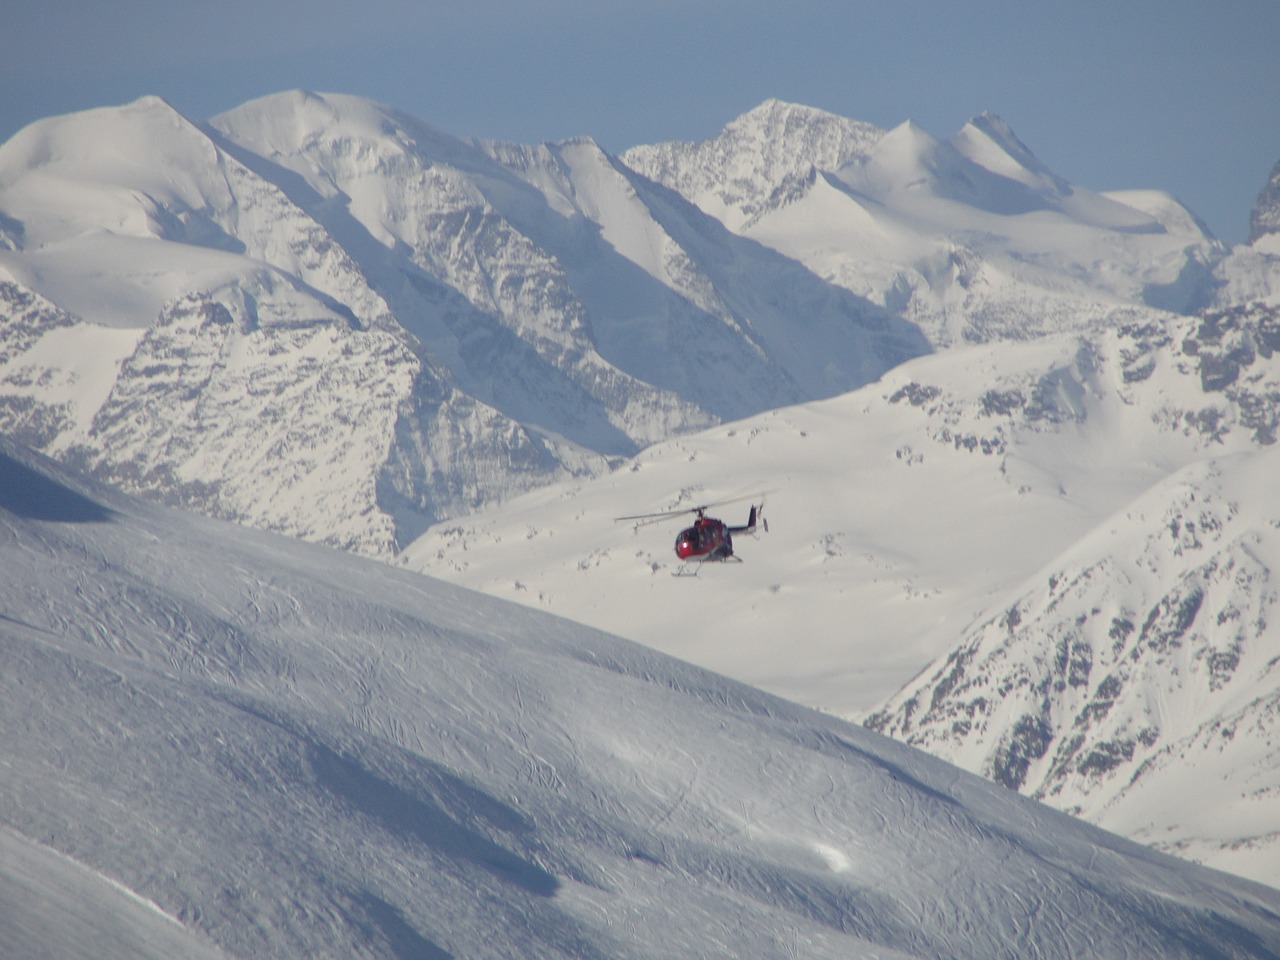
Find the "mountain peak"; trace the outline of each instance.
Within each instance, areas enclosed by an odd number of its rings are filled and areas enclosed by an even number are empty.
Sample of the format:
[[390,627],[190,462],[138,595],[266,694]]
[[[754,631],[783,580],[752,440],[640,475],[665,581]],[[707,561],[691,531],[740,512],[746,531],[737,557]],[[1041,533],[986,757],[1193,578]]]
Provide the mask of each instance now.
[[1008,123],[995,114],[984,112],[968,122],[951,141],[958,151],[968,159],[991,172],[1034,188],[1049,188],[1055,192],[1065,193],[1070,191],[1069,185],[1051,172],[1016,135]]
[[723,216],[732,229],[757,214],[779,185],[807,175],[811,169],[834,171],[869,153],[885,133],[880,128],[815,108],[771,98],[729,122],[715,137],[699,142],[670,142],[631,148],[620,157],[628,166],[647,177],[672,188],[714,216]]
[[864,153],[869,143],[879,139],[883,131],[867,123],[846,118],[822,109],[774,98],[770,98],[726,124],[717,139],[737,136],[763,142],[782,142],[793,148],[808,148],[807,162],[821,169],[834,170],[848,161],[847,153]]
[[123,105],[100,107],[35,121],[15,134],[9,141],[0,144],[0,166],[31,168],[72,156],[103,159],[118,153],[142,137],[138,125],[166,124],[194,128],[190,121],[160,96],[146,95]]
[[891,138],[895,141],[905,143],[909,142],[920,146],[929,147],[935,146],[938,142],[934,136],[922,126],[912,119],[908,118],[887,132],[884,138],[885,142]]
[[777,98],[768,98],[725,125],[730,127],[748,122],[761,123],[775,125],[780,123],[839,122],[848,122],[837,115],[818,108]]

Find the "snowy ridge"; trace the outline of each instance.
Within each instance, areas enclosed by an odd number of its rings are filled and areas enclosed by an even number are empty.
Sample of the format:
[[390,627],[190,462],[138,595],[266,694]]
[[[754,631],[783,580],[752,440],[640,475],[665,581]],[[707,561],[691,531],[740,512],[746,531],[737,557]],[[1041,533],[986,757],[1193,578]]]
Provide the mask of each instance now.
[[[705,143],[633,148],[622,157],[646,175],[679,192],[735,230],[809,266],[816,273],[916,322],[936,346],[1115,326],[1117,313],[1136,304],[1189,313],[1212,297],[1212,268],[1228,252],[1173,198],[1163,194],[1158,211],[1149,200],[1135,207],[1121,194],[1104,195],[1069,183],[1051,173],[999,118],[983,113],[946,142],[908,121],[889,131],[842,127],[837,119],[810,120],[818,131],[845,130],[840,149],[823,149],[811,139],[786,136],[792,125],[812,112],[772,102],[747,114]],[[759,140],[792,145],[792,165],[781,165],[757,145]]]
[[[588,629],[338,553],[128,501],[0,440],[1,707],[7,789],[0,801],[0,905],[15,943],[67,956],[86,952],[86,931],[117,918],[91,945],[100,960],[139,956],[312,957],[316,956],[697,957],[711,950],[737,956],[1086,957],[1268,957],[1280,949],[1280,896],[1275,891],[1159,855],[1070,819],[892,741]],[[32,910],[32,890],[60,891]]]
[[[406,247],[414,266],[460,292],[473,309],[494,317],[543,363],[604,405],[612,426],[627,435],[606,452],[627,452],[690,427],[813,396],[829,395],[862,384],[892,364],[928,349],[918,333],[790,263],[759,267],[762,256],[687,206],[663,211],[638,192],[628,172],[587,140],[532,148],[503,144],[473,144],[448,138],[407,117],[350,98],[327,95],[322,102],[341,116],[375,114],[352,128],[348,121],[305,127],[295,146],[255,139],[257,129],[285,126],[295,112],[310,120],[293,94],[256,101],[213,120],[216,127],[239,146],[302,173],[315,189],[353,198],[346,210],[373,235]],[[771,322],[798,328],[804,320],[819,326],[799,356],[788,356],[758,338],[756,328]],[[462,384],[494,380],[491,349],[462,356],[458,374]],[[776,287],[785,279],[807,308],[801,316],[782,308]],[[607,442],[553,422],[548,427],[600,450]],[[834,349],[842,362],[827,375],[814,377],[813,368]],[[475,336],[473,317],[453,332],[463,342]],[[512,370],[510,380],[528,380],[531,372]],[[701,344],[701,352],[682,349],[685,342]],[[706,376],[709,357],[716,375]]]
[[[42,449],[161,499],[383,557],[395,555],[427,526],[561,478],[596,474],[650,443],[759,412],[855,389],[932,346],[1108,329],[1154,307],[1182,310],[1209,301],[1216,282],[1219,306],[1280,296],[1270,255],[1259,249],[1228,257],[1176,201],[1152,191],[1101,196],[1056,178],[1000,119],[983,114],[946,142],[908,122],[889,132],[798,105],[769,100],[703,144],[659,145],[612,158],[588,139],[532,147],[461,140],[392,109],[354,97],[293,92],[252,101],[199,127],[157,99],[33,123],[0,148],[0,273],[9,302],[36,298],[72,321],[72,330],[24,339],[20,356],[7,331],[31,325],[7,308],[0,400],[5,428]],[[170,321],[196,304],[227,311],[220,342],[190,340],[196,328]],[[158,337],[171,358],[204,350],[205,372],[150,380]]]

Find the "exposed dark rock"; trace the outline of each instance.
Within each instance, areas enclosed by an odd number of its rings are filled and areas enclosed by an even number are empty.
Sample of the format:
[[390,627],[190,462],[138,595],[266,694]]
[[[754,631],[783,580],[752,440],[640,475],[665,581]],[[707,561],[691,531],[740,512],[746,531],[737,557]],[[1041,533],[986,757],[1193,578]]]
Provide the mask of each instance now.
[[913,406],[919,407],[940,397],[941,391],[938,387],[911,382],[898,389],[889,399],[890,403],[898,403],[905,399]]
[[1008,737],[991,761],[990,778],[1013,790],[1019,790],[1025,782],[1030,765],[1045,755],[1053,738],[1052,727],[1043,716],[1024,715],[1013,726]]

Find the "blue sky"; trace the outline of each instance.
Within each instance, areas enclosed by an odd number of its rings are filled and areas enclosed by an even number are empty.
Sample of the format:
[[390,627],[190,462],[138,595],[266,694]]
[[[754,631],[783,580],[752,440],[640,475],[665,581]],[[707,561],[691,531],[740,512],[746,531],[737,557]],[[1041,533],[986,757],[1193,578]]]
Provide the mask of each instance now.
[[944,138],[983,110],[1001,115],[1046,165],[1072,182],[1096,189],[1153,187],[1170,190],[1227,241],[1244,240],[1253,201],[1280,155],[1280,3],[1275,0],[1064,0],[1054,5],[1015,0],[645,0],[229,0],[199,5],[163,0],[9,0],[0,19],[0,140],[41,117],[158,94],[196,121],[258,96],[294,87],[366,95],[405,110],[450,133],[531,142],[589,134],[614,153],[638,143],[711,137],[726,122],[770,96],[795,101],[889,128],[908,118]]

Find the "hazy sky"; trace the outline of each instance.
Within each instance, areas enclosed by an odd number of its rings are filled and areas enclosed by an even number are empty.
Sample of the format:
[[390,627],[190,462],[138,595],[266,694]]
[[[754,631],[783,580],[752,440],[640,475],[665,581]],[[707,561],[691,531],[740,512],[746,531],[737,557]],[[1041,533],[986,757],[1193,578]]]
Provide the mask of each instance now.
[[779,97],[891,128],[909,118],[943,139],[983,110],[999,114],[1049,168],[1071,181],[1095,189],[1154,187],[1171,191],[1229,242],[1246,238],[1250,208],[1280,155],[1280,0],[958,0],[540,0],[226,0],[200,5],[165,0],[7,0],[0,15],[0,141],[36,118],[157,94],[196,121],[258,96],[293,88],[364,95],[398,107],[447,132],[531,143],[588,134],[614,153],[639,143],[711,137],[728,121],[768,97]]

